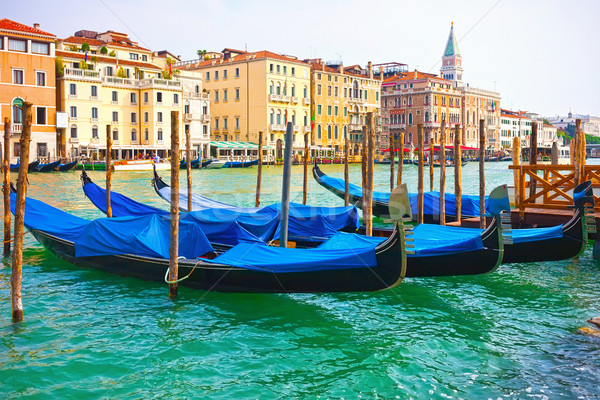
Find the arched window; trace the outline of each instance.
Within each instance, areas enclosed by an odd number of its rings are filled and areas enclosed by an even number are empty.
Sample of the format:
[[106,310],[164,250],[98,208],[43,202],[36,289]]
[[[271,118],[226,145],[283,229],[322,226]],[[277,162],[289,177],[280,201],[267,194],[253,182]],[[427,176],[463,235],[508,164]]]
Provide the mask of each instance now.
[[78,136],[77,126],[74,123],[70,128],[70,137],[73,138],[77,138]]
[[291,119],[292,125],[294,125],[295,127],[296,123],[296,113],[294,110],[292,113],[292,121]]
[[338,128],[337,124],[334,128],[334,139],[338,139],[339,137]]
[[144,140],[147,141],[149,140],[149,132],[148,128],[146,128],[144,134]]
[[23,105],[23,100],[19,98],[15,98],[12,103],[12,117],[13,121],[12,122],[16,124],[20,124],[23,123],[23,113],[21,107],[22,103]]
[[94,139],[98,139],[99,137],[98,131],[98,127],[97,125],[93,125],[92,128],[92,138]]
[[429,102],[429,95],[425,95],[424,102],[426,104],[430,103]]
[[163,131],[160,127],[157,132],[157,139],[158,141],[162,141],[163,139]]
[[328,125],[327,130],[327,139],[332,139],[332,132],[331,127],[332,126]]
[[317,138],[320,139],[322,138],[321,125],[318,125],[317,128]]
[[303,96],[304,98],[308,98],[308,90],[307,86],[304,86],[303,91]]
[[408,124],[412,124],[413,122],[413,118],[412,113],[409,113],[408,118]]
[[400,123],[405,124],[406,123],[405,116],[405,114],[400,115],[402,116],[402,122]]
[[275,123],[274,120],[274,110],[271,110],[270,113],[270,124],[274,124]]
[[409,96],[408,101],[408,105],[411,106],[412,106],[412,96]]
[[347,137],[347,126],[344,126],[344,139],[348,138]]
[[271,80],[269,90],[269,94],[274,94],[274,84]]
[[113,141],[117,141],[119,140],[118,131],[119,130],[115,129],[112,132],[113,137]]
[[199,93],[200,91],[200,87],[199,85],[195,85],[195,93]]
[[131,141],[133,142],[137,142],[137,131],[134,129],[132,129],[131,132]]
[[355,80],[353,83],[352,97],[354,98],[358,98],[359,96],[359,88],[358,81]]
[[296,96],[295,85],[292,85],[291,90],[291,96]]
[[281,86],[279,82],[278,81],[276,88],[276,94],[279,95],[281,94]]
[[277,112],[277,124],[281,124],[282,123],[281,120],[281,112],[279,109]]
[[429,113],[427,110],[425,113],[425,122],[429,122]]

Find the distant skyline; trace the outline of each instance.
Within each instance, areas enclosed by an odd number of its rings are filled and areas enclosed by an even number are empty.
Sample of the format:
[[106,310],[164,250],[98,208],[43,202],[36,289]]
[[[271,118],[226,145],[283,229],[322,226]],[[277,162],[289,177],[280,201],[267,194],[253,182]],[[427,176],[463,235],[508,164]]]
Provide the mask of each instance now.
[[600,55],[594,42],[600,35],[600,27],[596,20],[600,10],[600,2],[592,0],[577,0],[566,2],[555,0],[476,0],[447,2],[428,0],[418,2],[374,0],[367,2],[355,0],[305,1],[301,3],[270,0],[260,1],[165,1],[149,0],[143,2],[127,0],[55,1],[27,0],[23,2],[5,2],[0,18],[7,18],[29,25],[40,22],[40,28],[64,39],[80,29],[103,31],[110,29],[127,33],[134,40],[153,51],[167,50],[186,59],[197,58],[196,50],[219,51],[226,47],[252,51],[267,50],[296,56],[301,59],[318,57],[327,60],[342,60],[345,65],[390,62],[394,61],[408,64],[409,69],[438,74],[442,53],[453,21],[464,65],[464,81],[472,86],[501,92],[503,108],[535,112],[545,116],[566,115],[571,109],[573,113],[600,115],[600,81],[595,74]]

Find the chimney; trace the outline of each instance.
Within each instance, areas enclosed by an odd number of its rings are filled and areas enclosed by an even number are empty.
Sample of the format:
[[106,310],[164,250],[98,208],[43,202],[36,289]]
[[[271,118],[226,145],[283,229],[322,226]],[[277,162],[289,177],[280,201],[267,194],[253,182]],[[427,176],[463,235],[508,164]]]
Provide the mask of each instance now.
[[39,29],[40,25],[39,23],[34,23],[33,26],[35,29]]
[[338,65],[338,70],[339,74],[344,74],[343,64],[341,62],[339,66]]
[[373,72],[372,63],[370,60],[367,65],[369,79],[373,79]]

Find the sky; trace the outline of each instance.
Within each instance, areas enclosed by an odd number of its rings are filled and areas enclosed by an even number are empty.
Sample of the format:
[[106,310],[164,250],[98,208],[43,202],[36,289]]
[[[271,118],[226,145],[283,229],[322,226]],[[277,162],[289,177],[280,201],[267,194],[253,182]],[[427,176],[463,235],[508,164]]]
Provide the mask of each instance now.
[[452,21],[463,60],[463,80],[472,86],[501,92],[503,108],[532,111],[546,116],[566,115],[569,111],[600,116],[600,75],[595,74],[600,58],[599,48],[595,42],[600,36],[600,0],[459,0],[453,1],[415,0],[305,0],[301,1],[275,0],[254,1],[250,0],[142,0],[103,0],[69,1],[25,0],[19,1],[1,0],[0,18],[7,18],[29,25],[40,22],[40,28],[62,39],[81,29],[100,31],[113,30],[127,33],[141,45],[152,50],[167,50],[186,59],[196,58],[196,50],[220,51],[225,47],[251,51],[268,50],[301,58],[321,58],[325,60],[342,60],[345,65],[391,62],[406,63],[410,70],[438,73]]

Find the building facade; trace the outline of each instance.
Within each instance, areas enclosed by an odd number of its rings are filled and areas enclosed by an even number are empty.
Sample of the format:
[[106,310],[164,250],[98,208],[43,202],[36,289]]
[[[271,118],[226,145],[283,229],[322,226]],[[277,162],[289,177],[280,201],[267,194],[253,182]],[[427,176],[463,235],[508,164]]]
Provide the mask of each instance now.
[[545,124],[542,118],[537,114],[520,111],[514,111],[502,109],[500,119],[501,123],[500,127],[501,131],[500,135],[502,146],[507,149],[512,147],[513,138],[518,137],[522,147],[526,147],[530,146],[531,140],[531,134],[533,129],[533,125],[537,124],[537,147],[551,147],[554,142],[558,141],[557,128],[552,125]]
[[558,129],[565,131],[574,131],[577,118],[581,120],[581,127],[585,134],[597,137],[600,137],[600,118],[595,116],[578,114],[574,114],[569,112],[567,116],[561,116],[547,117],[547,120]]
[[10,149],[2,149],[9,152],[11,161],[15,163],[20,155],[20,145],[19,141],[23,122],[22,104],[25,100],[33,104],[30,151],[29,162],[38,159],[42,162],[47,162],[56,158],[56,91],[55,68],[55,35],[39,30],[39,25],[28,26],[8,19],[0,19],[0,124],[4,129],[4,117],[10,118],[11,128]]
[[201,77],[193,74],[180,74],[172,66],[174,60],[160,56],[130,40],[125,34],[112,31],[101,33],[89,31],[78,31],[75,35],[58,41],[57,60],[58,76],[57,105],[60,111],[67,114],[68,124],[60,133],[62,152],[71,157],[86,156],[92,159],[99,159],[105,157],[107,128],[109,124],[113,143],[114,157],[122,159],[130,159],[156,154],[160,157],[167,157],[170,148],[171,126],[171,111],[179,111],[179,128],[180,142],[184,148],[184,131],[190,129],[195,154],[206,149],[209,139],[208,132],[209,120],[201,112],[209,113],[207,94],[203,94]]

